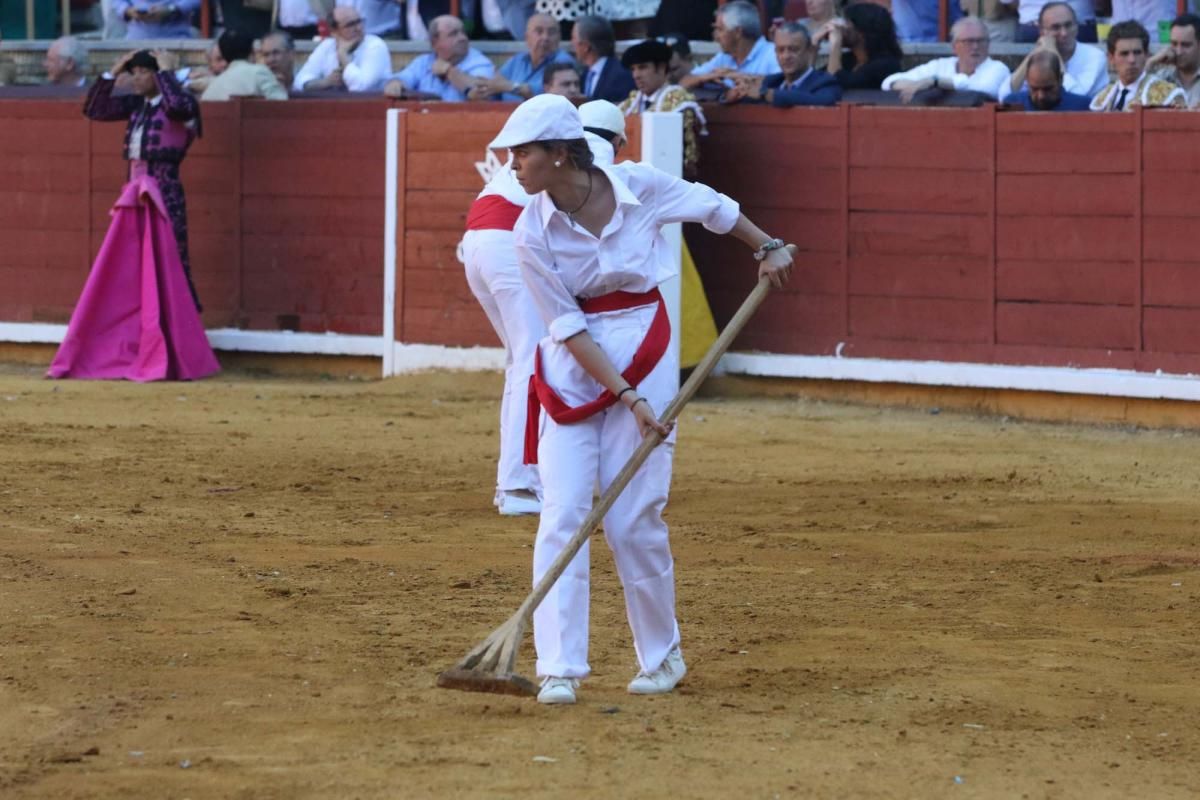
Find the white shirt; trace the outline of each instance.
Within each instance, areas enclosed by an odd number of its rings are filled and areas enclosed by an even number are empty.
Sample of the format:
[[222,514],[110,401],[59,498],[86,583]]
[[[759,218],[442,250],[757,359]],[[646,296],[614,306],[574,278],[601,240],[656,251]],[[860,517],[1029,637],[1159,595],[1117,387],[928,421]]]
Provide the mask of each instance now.
[[282,27],[303,27],[312,26],[318,24],[318,18],[309,0],[279,0],[278,7],[278,24]]
[[[379,91],[391,74],[391,58],[386,44],[379,37],[368,34],[355,50],[349,63],[343,71],[343,79],[348,91],[361,92]],[[338,67],[336,37],[328,37],[315,48],[294,79],[293,89],[302,92],[306,83],[326,77]]]
[[614,190],[617,208],[598,240],[589,231],[572,223],[566,213],[557,209],[546,192],[534,196],[517,221],[513,232],[522,277],[554,341],[560,342],[588,328],[576,297],[592,298],[617,291],[648,292],[678,273],[660,229],[671,222],[696,221],[715,233],[728,233],[736,224],[740,211],[738,202],[702,184],[686,182],[648,165],[628,161],[603,169]]
[[980,92],[997,98],[1005,85],[1010,81],[1011,72],[1005,64],[990,58],[983,61],[970,77],[957,71],[958,57],[951,56],[932,60],[907,71],[891,75],[884,79],[881,88],[888,91],[896,81],[918,81],[936,77],[940,85],[944,86],[948,83],[952,83],[955,90]]
[[[143,123],[135,126],[130,135],[128,150],[129,160],[140,160],[142,156],[141,153],[141,145],[144,133],[145,124]],[[147,101],[149,106],[156,107],[161,104],[163,98],[160,92],[152,100]]]
[[[1109,83],[1107,58],[1099,47],[1077,42],[1074,53],[1066,63],[1063,79],[1063,90],[1092,98]],[[1010,93],[1011,81],[1004,84],[999,100],[1003,100]],[[1025,90],[1029,87],[1026,81],[1019,89]]]
[[1152,43],[1158,40],[1158,23],[1162,20],[1172,20],[1176,15],[1177,6],[1175,0],[1112,0],[1112,17],[1113,21],[1133,19],[1139,22],[1149,31]]

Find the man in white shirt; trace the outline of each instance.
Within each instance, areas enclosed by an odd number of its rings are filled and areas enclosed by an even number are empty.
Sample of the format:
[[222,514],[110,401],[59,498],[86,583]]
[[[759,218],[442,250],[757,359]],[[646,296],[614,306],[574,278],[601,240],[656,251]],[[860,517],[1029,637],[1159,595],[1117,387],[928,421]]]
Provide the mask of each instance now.
[[1079,26],[1074,9],[1067,3],[1056,0],[1043,6],[1038,21],[1041,34],[1036,46],[1026,57],[1013,73],[1001,96],[1002,101],[1007,94],[1026,88],[1026,75],[1032,55],[1039,51],[1051,51],[1057,53],[1064,65],[1063,90],[1093,98],[1108,82],[1108,66],[1104,53],[1097,47],[1078,43]]
[[363,29],[363,19],[355,7],[339,6],[333,10],[330,19],[333,35],[320,43],[296,75],[293,87],[297,92],[329,89],[356,92],[378,91],[391,74],[391,60],[387,45],[377,36],[366,34]]
[[918,92],[933,88],[961,91],[974,91],[996,98],[1012,76],[1009,69],[1002,63],[989,58],[989,31],[978,17],[965,17],[957,21],[951,29],[952,46],[955,56],[935,59],[907,71],[891,75],[884,79],[880,88],[899,92],[903,103],[909,103]]
[[86,83],[86,74],[88,66],[88,52],[86,47],[78,38],[66,36],[55,40],[47,50],[43,65],[47,75],[48,83],[59,86],[84,87]]
[[1147,61],[1147,69],[1158,77],[1171,81],[1181,87],[1187,95],[1187,104],[1190,109],[1200,109],[1200,43],[1197,38],[1200,33],[1200,16],[1188,13],[1174,19],[1170,31],[1170,46],[1163,49]]
[[1141,24],[1131,19],[1112,26],[1108,35],[1107,44],[1110,66],[1117,79],[1104,88],[1092,100],[1091,111],[1130,111],[1136,106],[1186,108],[1186,96],[1183,89],[1146,71],[1147,57],[1149,46],[1149,34]]

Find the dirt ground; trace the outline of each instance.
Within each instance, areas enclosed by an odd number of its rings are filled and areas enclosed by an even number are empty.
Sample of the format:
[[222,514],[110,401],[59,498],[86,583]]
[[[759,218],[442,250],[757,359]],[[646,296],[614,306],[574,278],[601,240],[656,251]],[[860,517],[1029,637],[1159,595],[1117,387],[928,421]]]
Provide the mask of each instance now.
[[[684,413],[670,511],[688,679],[674,696],[636,699],[623,691],[636,668],[610,555],[602,545],[593,549],[593,669],[575,707],[543,708],[531,700],[440,691],[433,679],[517,607],[528,587],[534,520],[498,517],[491,506],[499,376],[431,373],[382,382],[278,379],[233,375],[193,384],[50,382],[12,366],[0,373],[0,791],[5,798],[300,798],[601,797],[1192,798],[1200,796],[1200,437],[1190,433],[1051,425],[785,399],[698,401]],[[532,644],[525,642],[521,671],[532,668]]]

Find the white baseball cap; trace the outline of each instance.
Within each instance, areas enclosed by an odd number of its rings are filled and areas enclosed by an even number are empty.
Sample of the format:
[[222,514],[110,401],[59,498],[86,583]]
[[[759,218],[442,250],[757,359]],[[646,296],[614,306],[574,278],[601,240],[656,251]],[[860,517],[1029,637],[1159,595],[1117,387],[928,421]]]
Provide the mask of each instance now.
[[488,147],[495,149],[514,147],[536,141],[582,139],[584,132],[579,113],[571,101],[562,96],[551,94],[540,94],[520,104],[511,114],[501,131]]
[[618,107],[608,101],[602,100],[594,100],[581,105],[578,110],[583,127],[600,129],[612,132],[619,135],[622,141],[628,142],[625,125],[625,117]]

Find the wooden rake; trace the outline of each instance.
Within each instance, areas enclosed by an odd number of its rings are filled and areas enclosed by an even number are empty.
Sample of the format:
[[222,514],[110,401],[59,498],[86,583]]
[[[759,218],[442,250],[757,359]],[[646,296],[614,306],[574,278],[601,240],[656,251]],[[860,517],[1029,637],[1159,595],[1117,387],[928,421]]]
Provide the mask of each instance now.
[[[646,436],[559,555],[515,613],[472,650],[455,667],[439,673],[436,684],[442,688],[523,696],[535,696],[538,690],[534,683],[514,672],[517,655],[525,631],[535,610],[581,548],[601,522],[604,516],[652,451],[665,437],[652,431]],[[770,280],[764,277],[758,283],[660,417],[660,422],[665,425],[674,421],[742,329],[764,300],[770,288]]]

